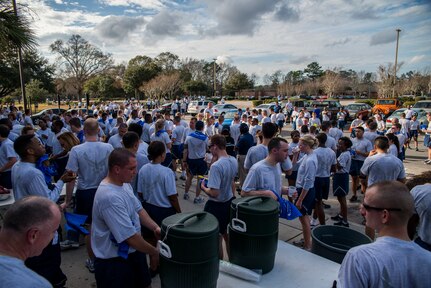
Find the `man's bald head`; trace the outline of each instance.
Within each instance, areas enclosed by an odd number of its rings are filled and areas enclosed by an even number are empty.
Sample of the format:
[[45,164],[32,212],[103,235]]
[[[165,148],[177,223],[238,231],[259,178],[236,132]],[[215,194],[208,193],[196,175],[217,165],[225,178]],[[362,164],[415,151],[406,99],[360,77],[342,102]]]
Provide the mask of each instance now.
[[84,132],[85,134],[90,136],[94,136],[98,135],[99,131],[99,125],[96,119],[92,118],[89,118],[85,120],[84,125]]
[[408,221],[412,215],[414,210],[414,201],[406,185],[398,181],[383,181],[370,186],[367,190],[366,195],[367,200],[367,204],[374,207],[379,207],[389,209],[401,209],[401,211],[393,211],[392,218],[395,220],[387,225],[407,225]]

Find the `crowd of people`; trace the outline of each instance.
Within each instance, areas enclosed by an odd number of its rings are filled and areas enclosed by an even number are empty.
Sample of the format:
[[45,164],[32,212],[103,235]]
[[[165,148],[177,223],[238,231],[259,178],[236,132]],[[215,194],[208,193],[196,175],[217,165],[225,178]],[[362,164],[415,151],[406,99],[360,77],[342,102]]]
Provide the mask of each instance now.
[[[277,200],[284,195],[299,209],[303,239],[294,244],[311,251],[311,228],[326,224],[324,202],[331,192],[339,201],[339,214],[331,215],[334,225],[349,227],[347,201],[355,202],[364,194],[360,212],[364,217],[365,233],[374,240],[376,230],[380,238],[390,238],[350,251],[340,270],[340,283],[345,287],[367,287],[367,283],[390,284],[394,287],[428,278],[407,272],[422,269],[409,261],[397,263],[397,258],[410,251],[425,263],[431,263],[431,226],[431,186],[425,182],[410,191],[405,185],[406,177],[403,161],[413,138],[417,150],[417,126],[414,116],[393,120],[391,130],[383,131],[379,114],[363,122],[360,116],[352,122],[350,136],[343,134],[346,116],[342,109],[332,116],[327,109],[299,110],[289,102],[283,107],[279,104],[268,110],[240,109],[230,125],[225,125],[223,115],[215,119],[212,102],[200,113],[186,121],[187,100],[175,101],[170,113],[160,113],[156,103],[108,103],[92,107],[94,115],[86,115],[80,109],[57,115],[48,112],[34,127],[29,110],[21,113],[14,107],[2,109],[4,117],[0,119],[0,186],[12,189],[17,202],[6,214],[0,237],[4,241],[7,233],[16,236],[16,243],[26,243],[20,248],[5,241],[0,243],[0,279],[4,279],[8,264],[21,271],[11,281],[32,278],[35,284],[27,287],[63,287],[68,279],[61,270],[61,250],[79,247],[80,228],[69,222],[65,240],[61,241],[57,230],[60,212],[73,209],[74,213],[85,216],[87,258],[85,265],[95,276],[98,287],[149,287],[153,276],[157,274],[159,257],[156,247],[163,218],[182,212],[178,197],[193,201],[196,207],[214,215],[219,222],[220,258],[224,257],[221,243],[228,240],[227,230],[230,204],[235,197],[258,195],[267,196]],[[431,114],[427,115],[430,125],[423,129],[428,155],[427,165],[431,163]],[[417,214],[418,237],[407,233],[407,224],[412,214]],[[35,217],[33,212],[22,212],[30,206],[38,212],[43,204],[47,210]],[[56,208],[52,204],[59,200],[64,185],[64,202]],[[184,180],[184,191],[178,191],[177,180]],[[387,267],[383,274],[373,267],[377,264]],[[190,199],[192,182],[196,181],[194,199]],[[369,251],[376,251],[375,260],[366,259]],[[388,253],[400,245],[399,254]],[[355,286],[348,285],[350,278],[355,279]],[[287,130],[289,139],[281,134]],[[292,126],[283,130],[288,121]],[[415,237],[418,245],[409,241]],[[377,277],[386,274],[390,279]],[[27,213],[22,219],[18,213]],[[146,255],[151,259],[148,266]]]

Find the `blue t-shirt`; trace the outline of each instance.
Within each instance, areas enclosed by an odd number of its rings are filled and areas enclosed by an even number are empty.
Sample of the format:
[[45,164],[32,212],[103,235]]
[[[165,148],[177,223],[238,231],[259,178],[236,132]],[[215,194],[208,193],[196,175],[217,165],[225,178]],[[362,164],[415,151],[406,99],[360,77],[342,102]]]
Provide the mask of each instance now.
[[248,133],[243,134],[239,137],[238,144],[237,142],[236,146],[238,149],[238,154],[241,155],[246,155],[249,149],[253,146],[254,146],[254,141],[253,137],[250,133],[246,132]]
[[40,288],[51,287],[53,286],[44,278],[36,273],[25,266],[24,262],[20,259],[2,255],[0,255],[0,287],[9,287],[32,288],[36,287]]

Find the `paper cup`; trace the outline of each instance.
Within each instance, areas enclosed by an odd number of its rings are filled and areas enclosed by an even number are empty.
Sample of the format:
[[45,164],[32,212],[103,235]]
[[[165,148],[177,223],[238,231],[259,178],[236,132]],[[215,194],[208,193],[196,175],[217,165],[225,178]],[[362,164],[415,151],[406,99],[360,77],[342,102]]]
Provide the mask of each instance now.
[[293,197],[294,193],[298,192],[297,191],[296,187],[294,186],[289,186],[288,189],[288,193],[289,197]]

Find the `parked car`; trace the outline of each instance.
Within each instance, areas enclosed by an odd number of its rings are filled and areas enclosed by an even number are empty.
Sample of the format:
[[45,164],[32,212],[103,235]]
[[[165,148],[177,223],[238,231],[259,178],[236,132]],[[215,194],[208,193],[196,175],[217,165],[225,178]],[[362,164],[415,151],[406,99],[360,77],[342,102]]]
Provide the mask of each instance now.
[[172,103],[166,103],[162,105],[160,109],[160,113],[163,114],[167,113],[165,112],[171,113],[171,109]]
[[[309,101],[303,99],[295,98],[289,98],[289,100],[292,104],[292,107],[296,107],[300,110],[304,108],[309,106]],[[283,103],[282,106],[284,108],[286,104],[287,103]]]
[[225,125],[230,126],[232,124],[234,117],[234,116],[238,114],[238,110],[228,110],[230,111],[226,111],[224,115],[224,122],[222,124],[224,127]]
[[[338,100],[324,99],[326,100],[316,100],[311,102],[309,110],[310,110],[310,113],[314,108],[315,106],[319,108],[323,111],[323,110],[326,106],[327,110],[331,113],[331,120],[334,119],[336,119],[336,116],[342,106]],[[348,111],[346,110],[345,111],[347,114],[347,118],[348,116]]]
[[89,109],[87,114],[87,109],[85,108],[77,108],[75,109],[68,109],[67,112],[72,112],[70,111],[74,110],[78,111],[79,114],[79,111],[83,111],[81,113],[91,116],[93,115],[93,110]]
[[[401,115],[403,112],[404,114],[407,109],[408,108],[402,108],[393,112],[386,120],[386,128],[389,129],[392,127],[392,120],[393,118],[397,118],[400,119],[401,117]],[[421,126],[423,124],[428,125],[428,121],[426,118],[426,113],[428,112],[423,109],[413,108],[412,109],[417,116],[417,119],[420,123]]]
[[423,100],[416,102],[413,106],[413,108],[416,108],[425,110],[427,112],[431,112],[431,100]]
[[49,109],[45,109],[37,113],[30,116],[31,119],[34,125],[38,125],[39,119],[40,119],[46,115],[49,110],[52,110],[53,114],[58,115],[59,115],[66,111],[66,109],[60,108],[51,108]]
[[218,104],[213,107],[214,115],[216,117],[220,117],[218,116],[223,115],[227,112],[234,109],[238,109],[238,107],[232,104]]
[[195,115],[199,113],[203,113],[209,102],[215,104],[214,102],[206,100],[201,100],[197,101],[191,101],[188,106],[187,112],[192,115]]
[[348,120],[352,120],[356,118],[359,115],[357,114],[362,114],[363,116],[363,120],[364,120],[370,116],[371,111],[372,107],[368,104],[364,103],[351,103],[353,104],[348,104],[345,108],[348,112]]
[[385,118],[386,118],[398,109],[400,109],[402,105],[400,101],[397,99],[389,99],[383,98],[385,99],[377,99],[374,106],[371,111],[373,115],[379,113],[379,114],[383,114]]
[[270,108],[276,109],[275,108],[276,106],[274,102],[267,104],[263,104],[259,105],[256,107],[254,108],[258,110],[261,109],[262,111],[266,110],[269,116],[270,112]]

